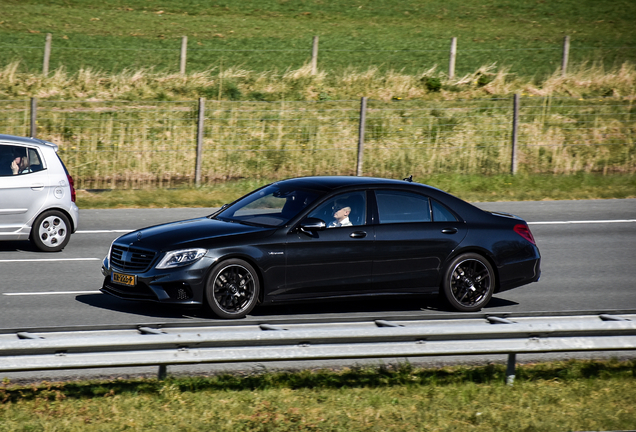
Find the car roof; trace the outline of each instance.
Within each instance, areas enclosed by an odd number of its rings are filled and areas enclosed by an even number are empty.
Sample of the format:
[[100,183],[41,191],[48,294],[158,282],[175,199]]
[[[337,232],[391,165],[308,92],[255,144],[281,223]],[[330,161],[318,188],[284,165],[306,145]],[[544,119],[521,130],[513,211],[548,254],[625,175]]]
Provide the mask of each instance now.
[[324,191],[330,191],[342,188],[361,186],[367,187],[380,186],[403,186],[411,184],[433,189],[435,188],[418,183],[413,183],[403,180],[370,177],[354,176],[308,176],[288,179],[275,182],[277,184]]
[[274,184],[319,191],[325,193],[333,193],[341,189],[361,187],[368,188],[397,187],[401,189],[406,189],[423,192],[437,199],[441,200],[444,204],[448,205],[464,219],[469,218],[483,217],[484,211],[475,206],[440,189],[427,185],[407,180],[403,180],[369,177],[347,176],[311,176],[288,179],[273,183]]
[[52,148],[56,151],[58,150],[58,146],[53,143],[39,139],[31,137],[26,137],[3,134],[0,134],[0,143],[20,144],[25,145],[46,146],[44,147]]

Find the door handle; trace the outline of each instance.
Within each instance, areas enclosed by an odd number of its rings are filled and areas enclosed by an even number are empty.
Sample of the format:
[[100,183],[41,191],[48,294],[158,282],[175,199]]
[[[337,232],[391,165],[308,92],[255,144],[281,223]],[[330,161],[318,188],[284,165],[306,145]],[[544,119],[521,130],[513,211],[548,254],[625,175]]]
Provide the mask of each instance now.
[[362,231],[355,231],[357,232],[352,232],[350,235],[351,238],[365,238],[367,234],[366,232]]
[[447,234],[454,234],[458,232],[458,229],[453,227],[454,228],[445,228],[441,230],[442,233]]
[[42,183],[35,183],[30,186],[31,189],[36,191],[45,189],[44,188],[44,184]]

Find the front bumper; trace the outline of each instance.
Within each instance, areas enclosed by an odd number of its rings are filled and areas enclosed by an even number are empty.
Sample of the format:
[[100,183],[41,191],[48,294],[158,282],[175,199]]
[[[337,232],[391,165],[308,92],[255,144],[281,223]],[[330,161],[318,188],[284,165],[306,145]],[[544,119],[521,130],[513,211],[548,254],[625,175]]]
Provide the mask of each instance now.
[[[102,273],[104,277],[103,285],[100,291],[107,294],[126,300],[148,301],[171,304],[186,305],[202,305],[204,296],[207,272],[213,262],[205,257],[191,265],[167,270],[159,270],[152,268],[142,273],[133,273],[111,268],[107,256],[102,263]],[[112,278],[113,272],[135,276],[135,285],[131,286],[114,282]]]

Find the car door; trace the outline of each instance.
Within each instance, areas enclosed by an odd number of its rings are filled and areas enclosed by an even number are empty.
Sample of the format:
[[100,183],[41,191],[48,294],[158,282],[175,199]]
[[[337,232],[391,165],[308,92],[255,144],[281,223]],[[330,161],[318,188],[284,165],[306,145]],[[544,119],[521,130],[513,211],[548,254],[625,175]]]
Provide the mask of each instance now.
[[429,292],[437,289],[440,282],[440,272],[446,259],[466,235],[465,225],[453,213],[438,202],[426,196],[409,191],[389,190],[376,190],[374,195],[377,206],[378,218],[375,226],[376,246],[373,268],[374,282],[374,291],[379,292],[394,293]]
[[[0,145],[0,234],[6,234],[18,231],[37,215],[46,202],[50,190],[49,185],[49,173],[39,162],[33,171],[30,167],[30,161],[42,161],[41,156],[36,148],[8,145]],[[27,162],[17,170],[12,170],[11,164],[16,158],[20,158]]]
[[[371,290],[374,242],[373,226],[367,223],[367,200],[365,191],[356,191],[335,196],[323,202],[310,212],[306,217],[319,219],[325,222],[326,229],[307,233],[297,230],[289,233],[286,248],[286,288],[279,298],[316,297],[342,296],[362,293]],[[350,225],[335,226],[334,213],[342,210],[342,206],[350,208],[348,216]]]

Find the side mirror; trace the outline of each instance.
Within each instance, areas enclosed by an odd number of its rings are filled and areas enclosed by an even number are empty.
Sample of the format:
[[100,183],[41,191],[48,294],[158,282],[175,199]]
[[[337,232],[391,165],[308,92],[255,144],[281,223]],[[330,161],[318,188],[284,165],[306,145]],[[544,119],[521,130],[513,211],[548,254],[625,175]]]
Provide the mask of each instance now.
[[323,220],[316,218],[307,218],[300,223],[300,231],[306,234],[310,235],[318,231],[326,230],[326,224]]

